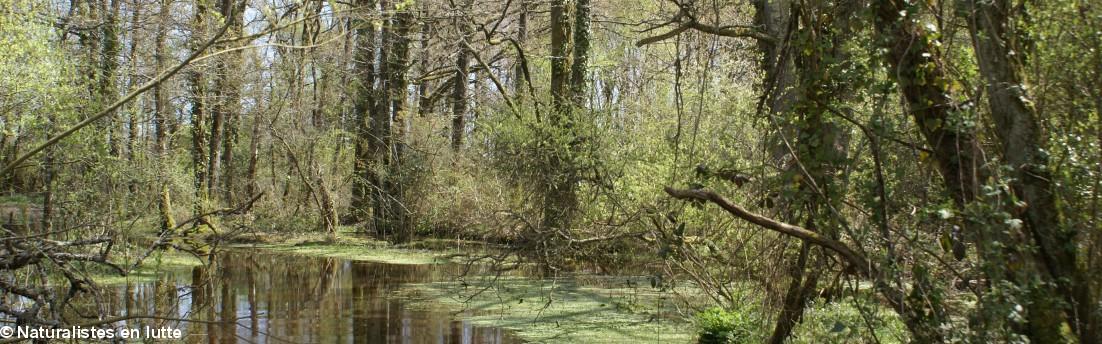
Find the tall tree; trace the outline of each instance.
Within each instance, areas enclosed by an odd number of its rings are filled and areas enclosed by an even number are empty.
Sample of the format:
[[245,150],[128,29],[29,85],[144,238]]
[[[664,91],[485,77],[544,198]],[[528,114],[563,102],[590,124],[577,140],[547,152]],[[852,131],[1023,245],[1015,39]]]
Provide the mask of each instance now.
[[403,168],[406,147],[409,89],[409,83],[406,76],[410,63],[410,35],[413,25],[413,10],[405,3],[397,3],[395,7],[392,24],[393,30],[389,36],[388,48],[387,71],[388,86],[386,90],[390,104],[391,137],[389,141],[385,186],[387,203],[384,214],[387,231],[394,234],[396,241],[404,242],[412,239],[412,229],[409,223],[409,215],[404,203],[405,183],[405,172]]
[[550,38],[551,42],[550,53],[550,83],[553,106],[558,114],[552,116],[552,121],[563,116],[564,109],[569,99],[568,93],[569,69],[568,56],[570,23],[566,14],[566,0],[552,0],[550,11]]
[[372,0],[361,0],[356,3],[360,9],[353,23],[357,40],[354,55],[354,72],[356,76],[354,110],[355,153],[353,168],[353,181],[351,205],[351,220],[361,222],[367,219],[367,209],[372,206],[371,200],[376,193],[374,189],[378,183],[373,170],[374,166],[376,141],[372,128],[375,122],[376,104],[375,89],[376,34],[375,27],[371,21],[365,19],[373,14],[376,3]]
[[[100,10],[106,15],[101,31],[102,36],[99,81],[99,106],[105,107],[117,100],[117,80],[118,60],[121,49],[118,22],[118,18],[120,10],[120,0],[103,0],[102,4],[106,7]],[[105,125],[111,155],[121,158],[122,150],[122,140],[116,120],[116,116],[112,110],[112,114],[107,117],[111,118]]]
[[[794,204],[798,207],[807,228],[835,240],[840,237],[844,223],[836,212],[845,193],[843,178],[840,174],[847,159],[847,132],[830,118],[828,107],[847,101],[848,86],[839,72],[840,63],[850,55],[843,43],[855,30],[855,4],[842,2],[833,4],[798,4],[793,7],[791,20],[797,21],[793,42],[795,71],[797,80],[795,100],[791,112],[785,115],[793,122],[797,134],[792,146],[795,164],[785,172],[785,178],[797,181],[799,188]],[[792,266],[790,284],[770,342],[778,344],[784,342],[801,319],[805,308],[815,293],[826,262],[826,253],[802,241],[796,265]]]
[[[131,17],[130,30],[131,38],[127,55],[129,63],[129,68],[128,83],[126,89],[133,89],[142,83],[139,71],[138,55],[137,54],[138,48],[142,43],[141,39],[142,33],[139,29],[139,19],[142,15],[142,1],[134,1]],[[127,126],[128,130],[127,143],[128,160],[132,163],[137,163],[139,158],[140,126],[141,119],[144,115],[144,102],[138,101],[131,105],[127,118],[128,118]],[[129,186],[132,193],[135,186],[132,182]]]
[[579,108],[584,107],[587,94],[588,83],[587,78],[591,47],[591,4],[590,0],[575,0],[574,6],[573,45],[573,57],[571,62],[570,91],[573,103]]
[[[1014,196],[1006,207],[1011,215],[1022,218],[1026,236],[1037,249],[1032,253],[1024,246],[1008,247],[1007,258],[1022,263],[1010,265],[1007,277],[1029,291],[1028,334],[1035,343],[1054,343],[1066,341],[1060,328],[1067,323],[1082,344],[1099,342],[1097,330],[1097,304],[1091,282],[1079,261],[1079,236],[1064,223],[1050,166],[1042,120],[1032,101],[1024,71],[1034,48],[1025,28],[1030,24],[1027,4],[1017,4],[1007,0],[984,1],[969,0],[967,19],[980,71],[986,86],[988,103],[1001,148],[1003,161],[1012,168],[1010,185]],[[991,238],[1003,242],[1013,242],[1009,236],[1002,235]],[[1032,276],[1031,267],[1040,271],[1042,276]],[[996,246],[990,250],[1002,250]],[[1030,265],[1029,259],[1037,260]]]
[[[457,47],[455,67],[456,69],[452,84],[453,88],[452,97],[452,109],[451,142],[452,150],[457,152],[463,147],[463,139],[465,132],[465,120],[467,113],[468,104],[469,72],[469,56],[472,52],[467,49],[468,44],[458,44]],[[470,33],[468,19],[461,16],[454,19],[456,28],[461,40],[467,40]]]
[[234,183],[233,148],[237,140],[241,111],[240,100],[242,78],[239,72],[242,66],[241,42],[237,38],[243,34],[244,3],[233,0],[222,0],[219,6],[219,12],[229,26],[227,33],[231,38],[232,43],[224,45],[222,49],[230,50],[216,61],[215,87],[218,94],[212,110],[213,121],[211,139],[210,187],[213,195],[215,189],[221,188],[222,193],[218,194],[224,201],[232,202]]
[[[206,129],[207,119],[207,100],[206,79],[202,70],[197,66],[192,66],[187,75],[187,81],[190,92],[189,100],[190,106],[192,145],[192,158],[194,182],[196,197],[195,212],[199,214],[204,213],[209,194],[208,166],[209,162],[208,147],[208,133]],[[195,0],[195,10],[191,24],[191,35],[188,42],[193,50],[198,49],[200,44],[205,39],[206,25],[205,17],[209,8],[206,0]]]
[[[517,23],[516,42],[518,49],[523,49],[528,39],[529,31],[528,27],[529,15],[532,6],[529,0],[521,0],[520,9],[518,13]],[[525,87],[527,87],[526,76],[526,61],[523,60],[522,51],[518,51],[517,61],[514,62],[514,70],[513,74],[514,86],[514,93],[519,101],[524,102]]]
[[[154,147],[159,178],[160,179],[158,208],[160,215],[160,229],[162,233],[176,227],[172,206],[169,181],[166,174],[171,164],[169,158],[171,152],[168,141],[169,122],[173,112],[170,108],[168,93],[160,83],[153,88],[153,118],[155,143]],[[165,68],[168,53],[166,45],[168,29],[171,20],[172,0],[160,0],[159,11],[155,36],[154,56],[157,75],[162,73]]]
[[545,171],[544,192],[543,227],[562,231],[569,228],[577,206],[574,167],[572,163],[572,147],[562,148],[566,146],[573,146],[573,98],[570,93],[569,42],[570,22],[566,14],[566,0],[554,0],[551,4],[550,16],[551,24],[551,54],[550,58],[551,74],[550,84],[553,108],[549,120],[551,140],[565,145],[554,144],[546,148],[548,170]]

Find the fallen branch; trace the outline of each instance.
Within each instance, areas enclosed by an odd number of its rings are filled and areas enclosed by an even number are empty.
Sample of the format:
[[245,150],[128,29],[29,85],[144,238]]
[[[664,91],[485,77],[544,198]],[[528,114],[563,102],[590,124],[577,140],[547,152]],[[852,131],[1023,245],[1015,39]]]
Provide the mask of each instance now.
[[705,190],[699,190],[677,189],[666,187],[665,192],[676,199],[692,199],[713,202],[734,216],[762,227],[789,236],[798,238],[806,242],[823,247],[837,253],[853,266],[863,277],[875,277],[875,271],[866,258],[842,242],[828,238],[816,232],[794,225],[775,220],[749,211],[731,202],[725,198],[711,191]]
[[200,214],[192,218],[180,223],[175,227],[160,233],[157,239],[130,267],[127,272],[136,270],[142,263],[146,259],[156,250],[169,244],[170,239],[183,227],[193,222],[200,221],[209,216],[220,216],[240,214],[252,208],[253,204],[263,196],[265,192],[260,192],[248,201],[233,208],[223,208]]

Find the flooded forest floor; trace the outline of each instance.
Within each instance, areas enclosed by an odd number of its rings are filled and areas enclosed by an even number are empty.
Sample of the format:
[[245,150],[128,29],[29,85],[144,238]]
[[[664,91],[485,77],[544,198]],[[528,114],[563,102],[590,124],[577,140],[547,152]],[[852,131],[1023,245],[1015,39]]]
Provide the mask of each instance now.
[[[565,343],[589,342],[610,343],[689,343],[697,339],[688,301],[695,297],[691,288],[654,288],[646,276],[589,274],[582,272],[553,272],[511,257],[494,261],[501,249],[479,242],[431,239],[399,245],[368,239],[360,233],[341,232],[334,242],[315,235],[247,234],[203,257],[177,251],[155,252],[127,277],[104,273],[94,279],[117,296],[115,313],[131,314],[172,308],[179,317],[205,321],[236,319],[237,325],[221,329],[192,323],[187,337],[236,338],[238,342],[320,342],[346,341],[359,343],[434,342],[510,343],[517,342]],[[159,296],[168,285],[176,285],[177,298]],[[138,301],[140,295],[154,295],[144,302]]]

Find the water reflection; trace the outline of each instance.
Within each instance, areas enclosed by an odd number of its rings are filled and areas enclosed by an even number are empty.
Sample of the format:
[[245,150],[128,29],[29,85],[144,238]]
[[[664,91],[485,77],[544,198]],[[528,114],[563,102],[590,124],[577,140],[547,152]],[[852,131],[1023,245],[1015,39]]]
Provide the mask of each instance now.
[[[448,280],[460,273],[461,267],[452,265],[401,265],[249,252],[225,252],[218,255],[211,265],[180,273],[167,273],[155,281],[118,287],[103,297],[108,309],[99,310],[116,315],[155,315],[164,319],[134,320],[124,326],[131,328],[167,326],[184,329],[186,343],[515,343],[519,341],[501,329],[474,326],[445,311],[411,308],[393,293],[405,284]],[[189,319],[183,323],[170,318]]]

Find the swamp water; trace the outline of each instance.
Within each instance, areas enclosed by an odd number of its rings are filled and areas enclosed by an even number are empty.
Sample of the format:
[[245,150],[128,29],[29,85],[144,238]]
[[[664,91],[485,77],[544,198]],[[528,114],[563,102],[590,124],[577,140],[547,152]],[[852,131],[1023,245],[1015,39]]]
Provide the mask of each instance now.
[[451,281],[464,272],[464,266],[453,264],[410,265],[347,260],[239,250],[230,250],[218,254],[213,265],[195,267],[191,270],[161,272],[155,280],[133,281],[115,286],[104,286],[98,307],[87,307],[79,313],[87,315],[97,312],[115,315],[154,315],[163,319],[131,320],[117,328],[169,327],[182,330],[184,343],[520,343],[519,339],[508,331],[494,327],[478,326],[463,319],[470,314],[451,312],[424,304],[415,306],[399,292],[406,286],[413,284]]

